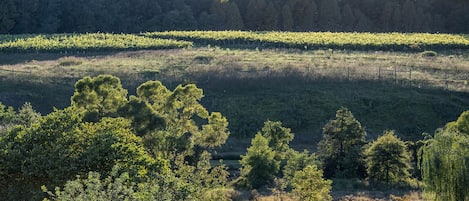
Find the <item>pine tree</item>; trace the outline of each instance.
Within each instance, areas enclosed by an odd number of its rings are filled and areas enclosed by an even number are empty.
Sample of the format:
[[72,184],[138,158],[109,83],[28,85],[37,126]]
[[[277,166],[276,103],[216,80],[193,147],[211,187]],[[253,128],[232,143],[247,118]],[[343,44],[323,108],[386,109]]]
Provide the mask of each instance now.
[[269,145],[269,140],[265,137],[258,133],[253,139],[251,145],[247,150],[246,155],[242,156],[241,165],[242,163],[241,174],[241,178],[245,179],[246,185],[247,185],[253,188],[258,188],[272,182],[279,170],[280,166],[280,161],[275,160],[275,152]]
[[287,4],[282,7],[281,20],[281,26],[282,30],[287,31],[291,31],[293,28],[293,18],[291,10],[291,9]]
[[17,14],[16,7],[13,0],[3,0],[2,5],[0,8],[0,34],[5,33],[9,33],[15,25],[16,23],[15,18]]
[[335,119],[329,121],[323,128],[323,139],[318,144],[318,149],[317,153],[324,169],[326,178],[337,177],[363,177],[365,172],[364,167],[363,147],[366,142],[365,140],[366,132],[359,122],[347,108],[342,108],[337,110]]
[[234,1],[230,3],[226,11],[226,24],[228,29],[233,30],[240,30],[244,29],[244,25],[243,20],[238,7],[236,3]]
[[319,9],[319,19],[321,27],[324,31],[334,31],[338,30],[341,22],[340,8],[339,7],[337,0],[320,0]]
[[347,31],[351,31],[355,25],[357,20],[356,19],[353,13],[352,8],[348,5],[350,4],[345,4],[342,9],[342,16],[344,29]]

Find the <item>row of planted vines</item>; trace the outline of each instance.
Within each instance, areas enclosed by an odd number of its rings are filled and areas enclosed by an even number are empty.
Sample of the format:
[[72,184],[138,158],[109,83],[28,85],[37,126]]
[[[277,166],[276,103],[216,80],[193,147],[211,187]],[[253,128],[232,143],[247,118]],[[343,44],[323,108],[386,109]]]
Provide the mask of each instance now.
[[448,34],[408,33],[370,33],[318,32],[258,32],[236,31],[172,31],[168,32],[159,32],[145,33],[146,36],[176,39],[191,41],[202,44],[224,45],[249,44],[255,44],[263,47],[282,48],[316,49],[321,48],[343,49],[354,50],[372,50],[395,51],[409,51],[469,49],[469,37],[464,35]]
[[237,31],[172,31],[168,32],[155,32],[139,34],[111,34],[107,33],[73,34],[31,35],[0,35],[0,52],[54,52],[77,51],[106,51],[152,49],[167,49],[191,47],[194,43],[200,45],[252,45],[256,47],[277,48],[319,49],[323,48],[357,50],[407,51],[442,50],[469,49],[469,37],[464,35],[446,34],[411,33],[343,33],[321,32],[259,32]]
[[168,49],[189,47],[192,46],[192,42],[167,39],[152,38],[133,34],[119,34],[97,33],[92,33],[90,34],[63,34],[41,35],[0,35],[0,52],[50,52],[83,51],[108,51],[127,50],[150,49]]

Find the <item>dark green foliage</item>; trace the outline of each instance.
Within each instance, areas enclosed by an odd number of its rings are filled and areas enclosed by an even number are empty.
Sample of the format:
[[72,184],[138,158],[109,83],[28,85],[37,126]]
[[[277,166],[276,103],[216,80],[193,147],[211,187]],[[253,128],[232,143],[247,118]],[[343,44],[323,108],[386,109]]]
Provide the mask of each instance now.
[[133,96],[131,96],[129,102],[119,109],[118,113],[132,121],[133,128],[134,128],[137,135],[142,136],[151,132],[159,128],[160,129],[165,126],[165,122],[164,118],[153,109],[148,103]]
[[426,184],[426,190],[434,193],[436,200],[446,200],[450,201],[469,200],[469,188],[466,187],[469,185],[469,134],[466,129],[468,126],[468,120],[469,112],[467,111],[460,116],[456,122],[448,123],[445,129],[441,129],[437,131],[432,139],[427,140],[425,145],[421,149],[423,153],[421,167],[423,180]]
[[365,174],[364,166],[363,147],[366,143],[365,139],[366,133],[365,129],[361,125],[359,121],[355,119],[351,111],[345,108],[337,110],[335,119],[329,121],[323,128],[323,139],[318,144],[318,149],[317,153],[324,169],[326,178],[337,177],[363,177]]
[[117,116],[117,112],[119,108],[123,106],[127,101],[127,90],[123,89],[119,78],[109,75],[102,75],[93,78],[89,77],[86,77],[78,81],[75,85],[75,92],[71,99],[72,106],[86,110],[85,119],[89,121],[98,121],[101,117],[110,116]]
[[273,149],[276,153],[276,160],[285,160],[287,152],[290,150],[289,144],[293,139],[295,134],[291,133],[291,129],[283,127],[281,122],[277,121],[278,122],[266,121],[263,126],[260,133],[263,136],[267,139],[269,143],[269,147]]
[[387,131],[375,141],[371,145],[365,152],[366,157],[367,169],[368,176],[372,181],[379,182],[384,182],[387,184],[392,184],[400,182],[404,182],[410,178],[410,171],[412,168],[410,162],[410,155],[407,149],[406,144],[397,137],[395,135],[393,131]]
[[[266,0],[206,0],[202,1],[186,0],[171,1],[161,0],[135,0],[131,2],[126,0],[101,0],[97,1],[89,0],[64,1],[52,0],[29,0],[27,4],[20,0],[4,0],[0,16],[0,33],[72,33],[99,32],[136,33],[150,31],[183,30],[238,30],[243,29],[260,30],[333,31],[427,32],[441,32],[468,33],[466,24],[468,17],[469,5],[468,1],[448,1],[436,0],[422,1],[400,0],[383,3],[377,0],[352,0],[345,2],[334,0],[288,0],[284,1]],[[347,18],[351,12],[355,13],[356,20]],[[355,21],[361,21],[357,27]]]

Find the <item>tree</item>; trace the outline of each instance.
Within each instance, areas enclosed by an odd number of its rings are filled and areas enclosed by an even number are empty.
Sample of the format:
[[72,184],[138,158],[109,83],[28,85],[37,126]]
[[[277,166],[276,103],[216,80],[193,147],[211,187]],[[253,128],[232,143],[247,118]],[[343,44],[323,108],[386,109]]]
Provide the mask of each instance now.
[[258,188],[267,184],[271,183],[274,179],[279,170],[280,166],[280,161],[275,160],[275,151],[269,146],[269,142],[267,138],[258,133],[252,140],[251,145],[247,150],[246,155],[242,156],[241,165],[241,178],[245,180],[245,184],[253,188]]
[[397,137],[395,135],[393,131],[387,131],[375,141],[371,145],[365,152],[366,155],[367,171],[370,180],[380,182],[384,182],[388,184],[403,182],[410,177],[411,164],[410,163],[410,155],[404,142]]
[[296,196],[301,200],[310,201],[319,201],[332,200],[332,196],[330,194],[332,181],[323,179],[323,171],[318,169],[316,165],[308,165],[302,170],[296,172],[293,178],[292,184],[293,188],[292,193]]
[[40,3],[39,14],[38,18],[41,18],[38,22],[38,29],[37,31],[41,33],[57,33],[58,29],[61,24],[60,16],[62,15],[62,4],[61,6],[62,1],[60,0],[42,0]]
[[294,135],[291,131],[291,129],[283,127],[281,122],[277,121],[276,122],[270,121],[266,121],[263,127],[259,133],[267,139],[269,143],[269,147],[273,149],[277,154],[277,160],[284,160],[285,158],[286,153],[290,150],[289,143],[293,140],[294,136]]
[[341,19],[340,9],[337,0],[320,0],[319,9],[319,21],[322,29],[328,31],[336,31],[340,25]]
[[226,22],[228,29],[233,30],[240,30],[244,29],[244,25],[243,20],[236,2],[232,1],[232,3],[231,1],[228,8],[226,11]]
[[10,32],[15,25],[16,23],[15,18],[18,13],[17,14],[15,3],[14,5],[14,0],[4,0],[0,9],[0,34],[10,33]]
[[27,126],[25,127],[30,127],[33,123],[37,122],[41,117],[41,114],[35,111],[32,106],[31,103],[27,102],[23,104],[23,105],[18,111],[16,119],[16,124],[23,125]]
[[349,31],[353,29],[355,26],[357,20],[356,20],[353,12],[351,6],[350,8],[349,4],[345,4],[342,9],[342,16],[344,28],[345,29]]
[[281,15],[281,29],[285,31],[291,31],[293,28],[294,23],[293,18],[293,14],[292,16],[291,8],[287,5],[289,4],[285,4],[282,8]]
[[469,111],[464,111],[456,122],[451,122],[447,124],[446,128],[437,130],[433,138],[426,141],[425,145],[421,149],[423,153],[421,167],[423,180],[427,186],[426,190],[434,193],[436,200],[446,200],[450,201],[465,200],[469,200],[469,188],[466,187],[469,185],[469,134],[467,128],[469,128]]
[[416,30],[417,22],[419,15],[418,17],[416,7],[413,0],[406,0],[403,5],[402,8],[402,19],[406,19],[404,20],[403,21],[403,30],[400,31],[403,31],[410,32]]
[[289,5],[292,10],[291,12],[292,14],[294,25],[294,30],[305,31],[310,31],[316,29],[315,25],[318,20],[318,9],[316,4],[315,1],[309,0],[297,0],[295,1],[289,1]]
[[[227,129],[228,123],[225,117],[217,112],[210,113],[199,102],[203,96],[203,90],[192,84],[184,85],[186,86],[179,85],[172,91],[168,90],[160,81],[148,81],[137,88],[137,98],[147,103],[154,111],[165,119],[165,126],[162,130],[152,133],[145,138],[146,143],[151,144],[159,144],[154,147],[149,147],[154,154],[164,156],[181,154],[185,156],[196,154],[197,149],[217,147],[224,144],[229,134]],[[166,143],[154,142],[162,140]]]
[[107,116],[117,116],[117,110],[127,102],[127,90],[123,89],[119,78],[109,75],[100,75],[94,78],[90,77],[86,77],[76,82],[74,95],[71,98],[71,105],[77,108],[85,109],[86,113],[85,119],[89,121],[97,121],[101,118]]
[[365,140],[366,132],[359,122],[347,108],[342,108],[337,110],[335,119],[329,121],[323,128],[323,139],[318,144],[318,149],[317,153],[325,173],[326,178],[337,177],[363,177],[365,172],[364,167],[363,147],[366,142]]
[[287,187],[292,187],[292,183],[294,176],[297,171],[301,171],[309,165],[316,166],[320,165],[320,163],[317,159],[316,155],[313,153],[314,154],[309,154],[307,150],[302,151],[304,152],[299,152],[292,150],[290,150],[287,154],[286,164],[283,168],[282,173],[283,173],[283,177],[287,183]]
[[392,1],[387,1],[386,3],[385,1],[383,8],[382,7],[382,12],[379,18],[379,25],[382,31],[390,31],[391,29],[392,16],[394,8],[396,7],[395,3],[391,2]]

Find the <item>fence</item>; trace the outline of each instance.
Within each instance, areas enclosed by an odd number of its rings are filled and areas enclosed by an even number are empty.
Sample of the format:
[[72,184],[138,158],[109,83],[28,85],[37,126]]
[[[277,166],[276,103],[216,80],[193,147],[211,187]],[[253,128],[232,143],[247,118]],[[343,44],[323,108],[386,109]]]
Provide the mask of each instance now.
[[[160,80],[165,81],[170,85],[178,83],[199,82],[209,83],[214,80],[235,79],[249,79],[290,78],[317,81],[373,81],[378,83],[382,83],[421,88],[441,88],[446,90],[455,91],[469,92],[469,72],[447,69],[432,69],[405,67],[373,67],[375,68],[357,66],[353,67],[323,67],[311,66],[307,64],[286,66],[281,67],[277,66],[270,66],[258,67],[241,64],[232,64],[232,66],[216,67],[198,64],[196,65],[175,67],[162,70],[126,72],[121,74],[117,73],[116,75],[130,83],[130,85],[135,85],[150,80]],[[7,79],[15,79],[33,81],[39,79],[43,80],[32,71],[20,71],[13,68],[9,69],[0,69],[0,80]],[[104,72],[99,70],[94,71],[72,72],[63,71],[56,71],[56,77],[66,77],[70,79],[78,79],[85,76],[95,76]]]

